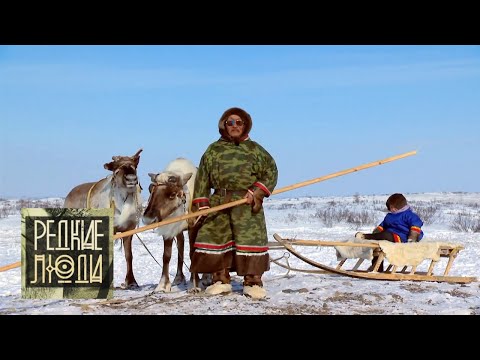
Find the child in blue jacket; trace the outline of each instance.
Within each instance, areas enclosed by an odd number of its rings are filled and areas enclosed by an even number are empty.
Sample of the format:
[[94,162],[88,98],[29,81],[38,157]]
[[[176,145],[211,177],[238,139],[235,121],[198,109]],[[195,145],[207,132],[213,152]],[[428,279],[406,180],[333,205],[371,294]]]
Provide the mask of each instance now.
[[359,232],[356,233],[355,237],[360,239],[377,240],[385,240],[396,243],[416,242],[421,240],[424,234],[421,228],[423,223],[419,216],[410,208],[404,195],[396,192],[387,199],[386,205],[389,212],[382,221],[371,234],[367,234]]

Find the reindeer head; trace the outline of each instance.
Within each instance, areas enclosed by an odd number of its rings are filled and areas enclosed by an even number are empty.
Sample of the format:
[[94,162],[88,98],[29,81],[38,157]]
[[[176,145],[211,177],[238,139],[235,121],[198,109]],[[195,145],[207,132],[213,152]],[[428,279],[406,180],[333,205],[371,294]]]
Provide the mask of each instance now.
[[113,161],[104,164],[104,168],[113,172],[114,177],[113,181],[116,186],[126,188],[130,192],[136,191],[136,185],[138,184],[137,169],[138,164],[140,159],[140,153],[144,150],[140,148],[137,153],[132,156],[113,156],[112,159]]
[[183,174],[171,171],[165,171],[157,174],[149,173],[152,182],[149,187],[150,197],[146,208],[144,212],[143,220],[145,224],[161,221],[170,215],[181,206],[184,206],[186,199],[184,191],[184,187],[192,175],[192,173]]

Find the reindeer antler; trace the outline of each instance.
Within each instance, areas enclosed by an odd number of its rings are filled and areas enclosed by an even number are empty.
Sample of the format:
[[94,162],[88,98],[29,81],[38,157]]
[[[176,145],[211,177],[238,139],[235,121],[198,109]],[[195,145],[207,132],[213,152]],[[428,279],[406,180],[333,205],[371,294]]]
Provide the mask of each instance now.
[[143,150],[144,149],[140,148],[135,155],[131,156],[134,157],[138,157],[139,155]]

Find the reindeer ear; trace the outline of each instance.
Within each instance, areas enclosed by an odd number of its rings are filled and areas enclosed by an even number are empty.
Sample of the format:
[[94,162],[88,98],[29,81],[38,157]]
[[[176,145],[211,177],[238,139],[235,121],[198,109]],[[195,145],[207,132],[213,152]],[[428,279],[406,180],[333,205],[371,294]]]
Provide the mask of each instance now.
[[152,173],[148,173],[148,174],[150,177],[152,182],[155,182],[156,180],[156,178],[157,174]]
[[108,170],[113,171],[114,167],[114,161],[113,161],[109,163],[105,163],[104,166],[104,168]]
[[182,186],[186,184],[191,177],[193,173],[190,172],[190,173],[183,174],[182,179]]
[[144,150],[143,149],[139,149],[136,153],[136,154],[132,156],[133,158],[138,157],[139,157],[140,153]]
[[134,161],[136,165],[137,167],[140,159],[140,154],[143,150],[144,149],[139,149],[136,154],[132,156],[132,158]]

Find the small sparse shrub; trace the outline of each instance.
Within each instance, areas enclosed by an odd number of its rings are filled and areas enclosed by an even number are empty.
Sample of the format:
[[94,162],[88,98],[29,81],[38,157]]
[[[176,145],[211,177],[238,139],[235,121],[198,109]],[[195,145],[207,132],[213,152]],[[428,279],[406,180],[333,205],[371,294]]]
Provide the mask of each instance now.
[[20,199],[15,201],[9,202],[5,202],[0,205],[0,213],[4,214],[9,215],[19,214],[22,208],[62,208],[64,200],[62,199],[42,200]]
[[439,209],[439,205],[437,204],[419,204],[417,203],[414,208],[412,206],[412,210],[416,212],[425,224],[431,224],[435,221],[436,215]]
[[361,202],[360,194],[359,193],[355,193],[353,197],[353,200],[355,204],[360,204]]
[[297,222],[298,220],[298,216],[293,213],[288,213],[287,218],[287,222]]
[[373,213],[369,211],[365,210],[361,210],[360,212],[354,212],[352,211],[347,213],[346,222],[353,225],[352,228],[356,230],[362,228],[367,225],[372,225],[375,221],[376,219]]
[[334,224],[338,224],[343,223],[353,224],[353,228],[357,229],[366,225],[371,225],[375,223],[376,217],[374,213],[368,210],[363,209],[359,211],[350,210],[345,207],[332,207],[330,206],[325,209],[317,209],[313,217],[316,218],[323,222],[324,225],[329,228],[333,227]]
[[472,216],[468,214],[462,213],[464,214],[458,214],[453,220],[450,227],[454,230],[456,231],[463,232],[473,232],[475,233],[480,232],[480,219],[476,219]]
[[284,204],[280,204],[278,207],[279,210],[291,209],[294,208],[294,204],[288,203],[282,203]]
[[299,205],[300,207],[300,209],[309,209],[313,207],[314,205],[314,203],[309,201],[305,201],[303,202]]
[[320,219],[324,225],[328,228],[334,227],[333,226],[333,215],[334,209],[330,208],[326,208],[328,209],[317,209],[316,214],[315,212],[314,217]]
[[386,208],[385,204],[381,203],[383,204],[375,204],[375,206],[373,208],[374,211],[378,211],[386,213],[387,212],[388,212],[387,208]]

